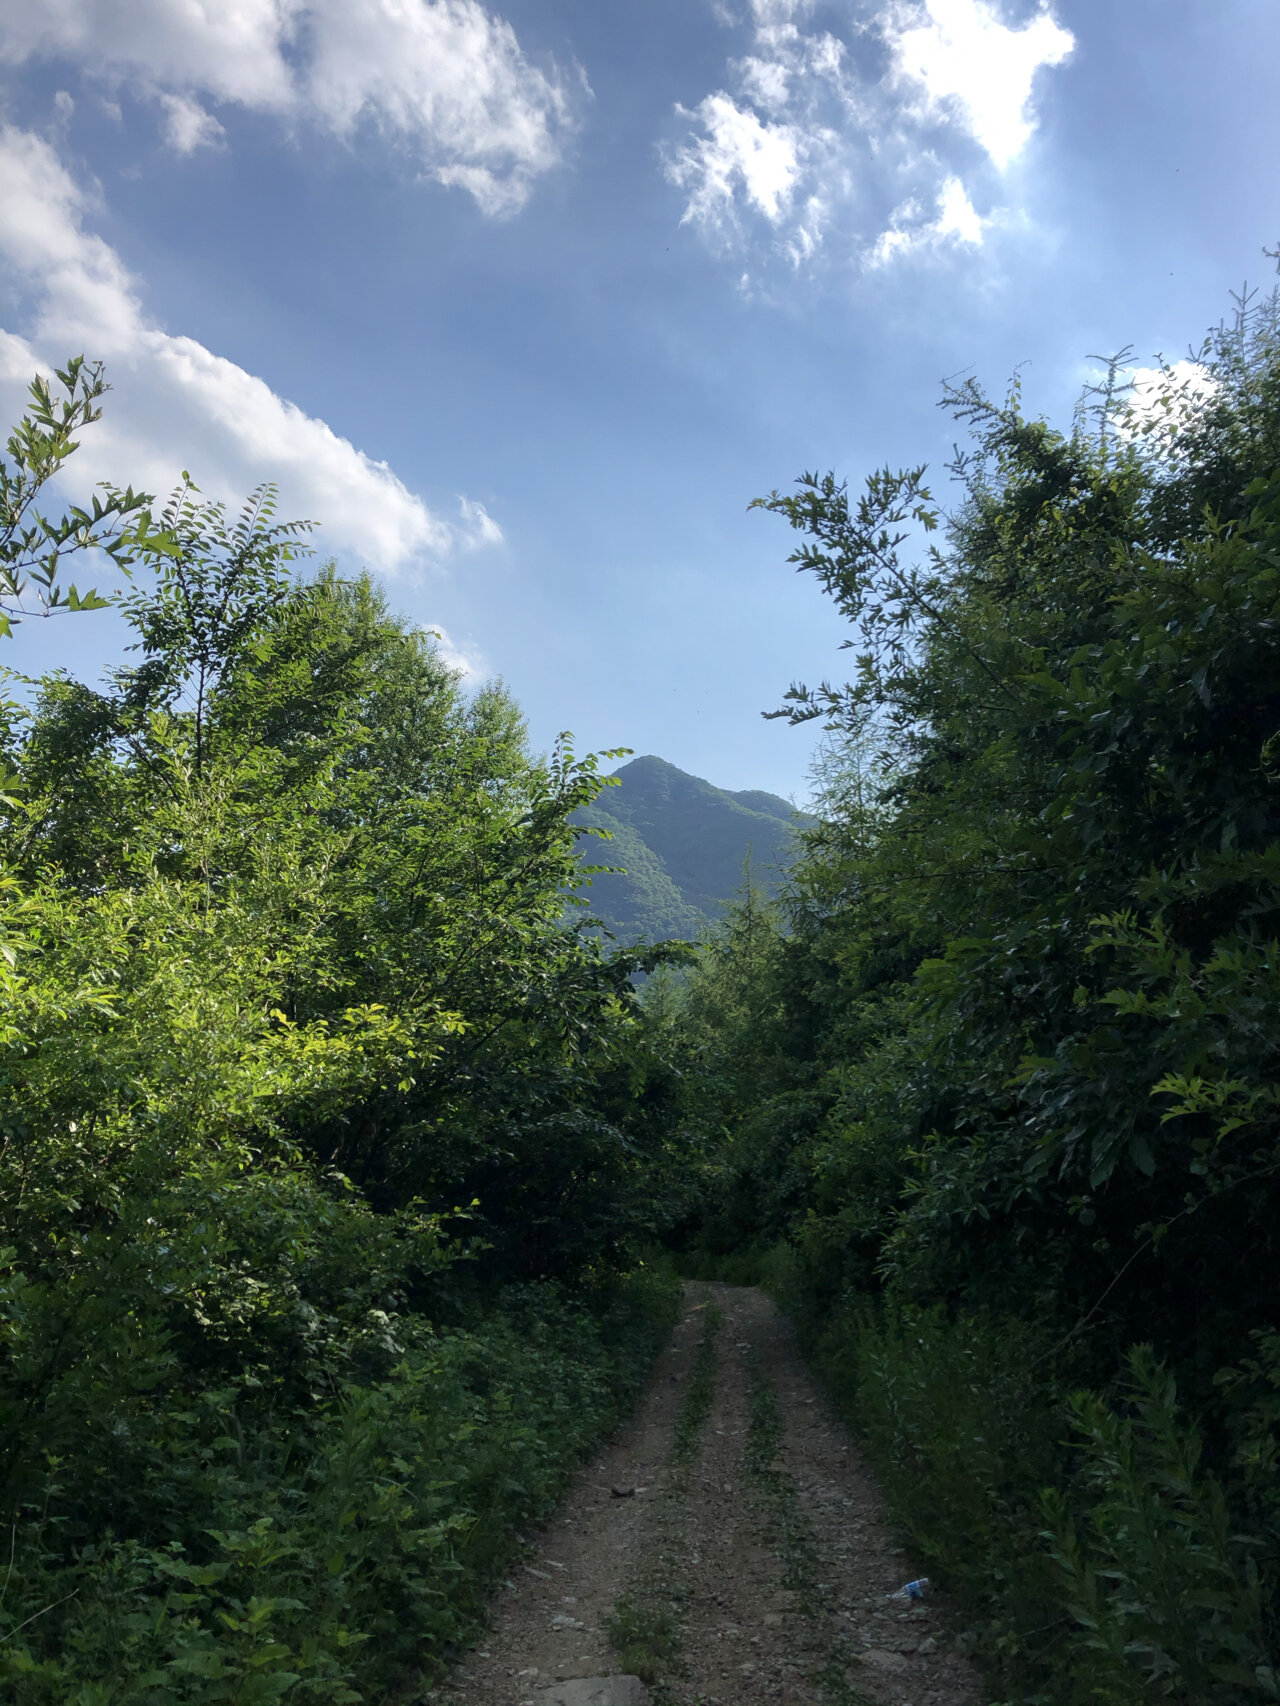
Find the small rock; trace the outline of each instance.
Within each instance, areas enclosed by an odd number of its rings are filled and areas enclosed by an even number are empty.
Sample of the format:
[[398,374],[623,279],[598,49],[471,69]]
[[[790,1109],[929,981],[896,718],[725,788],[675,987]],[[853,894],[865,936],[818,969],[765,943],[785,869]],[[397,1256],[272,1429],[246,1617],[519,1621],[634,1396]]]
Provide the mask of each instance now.
[[636,1489],[634,1486],[626,1487],[615,1485],[611,1487],[611,1495],[615,1498],[628,1498],[634,1496]]
[[632,1675],[617,1675],[567,1680],[542,1691],[536,1696],[537,1706],[648,1706],[649,1692],[640,1679]]
[[922,1656],[927,1656],[936,1652],[938,1647],[937,1639],[931,1636],[921,1642],[918,1649],[918,1653]]
[[910,1669],[909,1660],[896,1652],[885,1649],[871,1648],[857,1655],[861,1662],[883,1671],[901,1672]]
[[553,1675],[557,1683],[570,1680],[595,1678],[600,1675],[602,1667],[608,1660],[599,1655],[581,1655],[575,1659],[556,1666]]
[[580,1629],[586,1626],[581,1621],[565,1613],[556,1613],[551,1620],[551,1629],[556,1630]]

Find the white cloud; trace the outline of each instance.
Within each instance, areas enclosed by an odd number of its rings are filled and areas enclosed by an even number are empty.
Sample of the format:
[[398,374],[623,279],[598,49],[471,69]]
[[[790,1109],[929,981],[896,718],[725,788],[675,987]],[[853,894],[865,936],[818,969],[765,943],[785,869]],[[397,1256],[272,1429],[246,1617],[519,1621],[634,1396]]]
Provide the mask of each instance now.
[[812,10],[809,0],[752,0],[752,53],[728,66],[737,93],[719,90],[705,97],[694,110],[676,109],[691,129],[685,141],[666,150],[664,169],[667,180],[687,194],[682,220],[724,247],[738,243],[753,221],[763,220],[770,230],[774,249],[796,267],[804,265],[820,248],[835,186],[842,174],[839,121],[843,116],[845,46],[828,32],[805,33],[798,22]]
[[788,207],[800,169],[796,134],[790,127],[762,122],[751,109],[739,107],[727,96],[720,92],[704,99],[695,115],[704,131],[676,152],[667,165],[668,180],[690,193],[682,221],[697,223],[709,229],[720,228],[731,218],[739,192],[771,223],[776,225]]
[[224,127],[191,96],[176,94],[160,94],[160,103],[165,113],[165,136],[171,147],[179,154],[188,154],[203,146],[216,146],[225,136]]
[[459,508],[462,519],[459,535],[461,542],[470,549],[504,543],[505,536],[501,527],[489,514],[483,503],[469,499],[465,495],[459,497]]
[[[664,174],[687,196],[682,218],[720,246],[744,248],[759,234],[795,268],[805,267],[843,226],[853,254],[884,260],[946,243],[978,248],[994,215],[978,213],[974,195],[989,202],[991,185],[966,181],[975,168],[973,140],[1003,172],[1034,134],[1033,84],[1040,69],[1063,63],[1075,44],[1044,3],[1029,23],[1006,25],[996,0],[845,0],[849,23],[843,37],[815,24],[813,0],[750,0],[745,21],[718,10],[726,24],[746,24],[749,51],[728,63],[725,84],[690,110],[676,109],[689,126],[684,139],[664,152]],[[966,137],[956,158],[938,143],[939,120]],[[855,229],[882,233],[871,247]],[[927,221],[922,210],[937,203],[937,217]]]
[[112,247],[83,227],[93,201],[68,173],[47,141],[11,127],[0,129],[0,257],[25,288],[33,308],[27,337],[0,332],[0,379],[10,408],[33,373],[78,352],[106,360],[114,386],[102,422],[85,434],[73,466],[77,486],[105,479],[166,494],[186,466],[206,493],[235,500],[264,478],[278,481],[285,509],[323,523],[322,548],[333,547],[388,573],[462,546],[495,543],[502,533],[480,505],[464,500],[460,527],[440,518],[388,468],[273,391],[267,383],[192,339],[169,334],[146,318],[135,282]]
[[509,212],[525,201],[532,178],[557,163],[569,117],[569,94],[564,82],[535,68],[524,55],[510,24],[490,16],[475,0],[316,0],[313,13],[316,48],[308,74],[309,99],[340,135],[349,136],[363,117],[423,153],[429,170],[440,181],[467,187],[487,213]]
[[895,211],[889,226],[867,252],[866,264],[874,269],[921,250],[936,250],[949,241],[980,247],[984,240],[984,227],[990,223],[976,212],[961,181],[953,176],[943,181],[937,202],[937,216],[925,222],[919,200],[910,200]]
[[59,57],[80,63],[95,72],[129,80],[150,90],[202,90],[217,100],[232,100],[260,110],[288,111],[295,101],[295,75],[283,51],[296,35],[305,7],[294,0],[67,0],[0,0],[0,57],[16,64],[33,57]]
[[541,69],[527,57],[509,23],[490,14],[478,0],[186,0],[0,0],[0,58],[16,64],[37,57],[74,60],[90,75],[162,103],[166,138],[181,153],[218,139],[221,126],[202,101],[232,103],[300,125],[315,123],[347,141],[365,124],[402,147],[430,178],[468,190],[488,214],[506,214],[522,206],[536,177],[558,163],[573,127],[574,97],[580,84],[553,64]]
[[950,177],[944,181],[939,203],[939,212],[936,227],[939,238],[953,237],[962,242],[977,245],[982,244],[985,221],[976,212],[963,185],[957,177]]
[[[1022,28],[1004,25],[992,0],[926,0],[925,6],[898,13],[887,32],[899,76],[922,85],[929,111],[954,116],[976,139],[1003,172],[1021,152],[1035,130],[1030,113],[1034,79],[1040,69],[1063,64],[1074,48],[1074,37],[1054,20],[1046,5]],[[907,18],[924,16],[922,21],[908,25]]]

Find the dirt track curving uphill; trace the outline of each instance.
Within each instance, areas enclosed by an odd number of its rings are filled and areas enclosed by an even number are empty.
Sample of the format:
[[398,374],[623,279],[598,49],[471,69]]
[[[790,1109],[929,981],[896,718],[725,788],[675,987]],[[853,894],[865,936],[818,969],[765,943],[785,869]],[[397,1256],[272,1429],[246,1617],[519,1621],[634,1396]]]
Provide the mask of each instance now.
[[962,1652],[946,1604],[934,1594],[912,1604],[886,1597],[919,1571],[890,1539],[878,1493],[854,1445],[803,1367],[789,1324],[762,1293],[750,1288],[690,1283],[683,1316],[630,1423],[578,1477],[555,1522],[531,1538],[527,1555],[495,1602],[490,1630],[432,1698],[446,1706],[573,1706],[576,1701],[641,1700],[636,1684],[556,1689],[572,1679],[644,1676],[653,1706],[975,1706],[983,1698],[979,1673]]

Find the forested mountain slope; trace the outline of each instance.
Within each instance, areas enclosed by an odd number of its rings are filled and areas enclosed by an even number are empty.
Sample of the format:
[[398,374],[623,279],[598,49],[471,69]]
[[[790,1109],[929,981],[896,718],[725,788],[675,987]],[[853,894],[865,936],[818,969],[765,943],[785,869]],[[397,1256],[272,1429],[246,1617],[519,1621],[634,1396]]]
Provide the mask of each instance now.
[[626,873],[599,873],[583,893],[593,910],[621,940],[679,938],[696,939],[708,924],[719,919],[748,876],[767,893],[775,893],[795,849],[795,830],[810,820],[778,796],[757,789],[733,793],[693,776],[656,756],[643,756],[614,771],[615,782],[575,816],[576,823],[610,831],[610,841],[585,839],[580,848],[585,861],[622,867]]

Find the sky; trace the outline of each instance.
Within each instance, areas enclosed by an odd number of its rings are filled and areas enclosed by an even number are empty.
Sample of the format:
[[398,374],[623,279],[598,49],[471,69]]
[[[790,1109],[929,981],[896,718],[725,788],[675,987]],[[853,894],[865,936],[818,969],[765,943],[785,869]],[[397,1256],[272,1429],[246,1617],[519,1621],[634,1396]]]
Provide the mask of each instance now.
[[[523,706],[538,748],[571,729],[578,750],[632,747],[732,789],[765,788],[803,802],[818,731],[763,719],[793,681],[840,676],[845,631],[815,585],[786,565],[796,536],[748,503],[815,468],[859,482],[878,466],[928,463],[943,501],[956,426],[936,407],[943,379],[973,372],[997,394],[1018,371],[1028,406],[1063,424],[1100,358],[1132,344],[1134,366],[1186,356],[1244,281],[1269,284],[1280,226],[1280,7],[1274,0],[646,0],[0,0],[0,406],[15,421],[29,377],[77,352],[105,362],[112,392],[67,470],[66,494],[80,500],[102,479],[165,494],[187,469],[205,494],[236,503],[263,479],[278,483],[282,513],[316,520],[319,552],[377,576],[397,612],[432,630],[472,683],[500,675]],[[113,611],[23,622],[0,661],[30,676],[59,667],[93,680],[119,659],[126,632]]]

